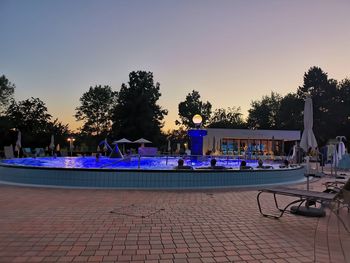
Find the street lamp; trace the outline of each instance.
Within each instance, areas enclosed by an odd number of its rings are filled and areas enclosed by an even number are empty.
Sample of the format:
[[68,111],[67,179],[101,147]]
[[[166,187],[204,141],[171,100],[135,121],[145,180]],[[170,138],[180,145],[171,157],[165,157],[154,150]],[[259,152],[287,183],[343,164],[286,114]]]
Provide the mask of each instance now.
[[74,147],[73,143],[75,140],[75,138],[71,137],[66,140],[69,142],[69,147],[71,155],[70,153],[71,157],[72,156],[72,152]]
[[202,122],[202,118],[201,115],[197,114],[193,116],[192,120],[195,125],[196,128],[199,128]]

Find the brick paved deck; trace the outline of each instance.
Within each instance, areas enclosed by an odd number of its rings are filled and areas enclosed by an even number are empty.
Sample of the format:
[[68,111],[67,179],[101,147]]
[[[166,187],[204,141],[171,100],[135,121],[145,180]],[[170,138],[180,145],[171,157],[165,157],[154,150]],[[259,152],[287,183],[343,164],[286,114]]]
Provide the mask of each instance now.
[[[345,231],[335,216],[327,211],[327,216],[323,218],[309,218],[287,214],[278,220],[262,217],[258,211],[256,201],[257,190],[238,191],[234,190],[168,191],[137,191],[34,188],[0,185],[0,262],[157,262],[294,262],[350,262],[350,236]],[[321,180],[312,184],[312,189],[320,188]],[[344,210],[341,215],[349,222],[350,215]],[[273,202],[265,202],[266,208],[272,208]]]

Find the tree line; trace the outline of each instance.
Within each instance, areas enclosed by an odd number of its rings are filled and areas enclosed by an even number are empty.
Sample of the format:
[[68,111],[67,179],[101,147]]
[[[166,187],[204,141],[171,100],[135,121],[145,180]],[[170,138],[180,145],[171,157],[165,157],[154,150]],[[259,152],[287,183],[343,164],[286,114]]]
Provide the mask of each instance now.
[[160,89],[160,83],[154,82],[153,73],[144,71],[134,71],[130,73],[128,83],[123,83],[118,91],[113,90],[110,85],[98,85],[91,87],[80,97],[79,105],[75,110],[75,117],[77,121],[82,121],[82,125],[77,132],[72,132],[69,128],[68,124],[64,124],[57,119],[52,119],[44,102],[38,98],[31,98],[17,102],[14,98],[16,86],[3,75],[0,78],[0,143],[0,147],[15,143],[17,131],[21,129],[23,145],[30,147],[42,147],[49,144],[51,134],[55,135],[56,142],[64,145],[68,136],[74,135],[76,142],[90,149],[96,148],[97,143],[105,138],[120,138],[124,137],[134,140],[143,137],[152,141],[154,145],[162,150],[166,150],[167,140],[174,142],[183,143],[187,140],[186,135],[186,129],[193,127],[192,120],[193,115],[200,114],[203,118],[203,126],[210,128],[280,129],[303,130],[303,116],[304,100],[306,96],[312,96],[314,109],[314,133],[320,145],[324,145],[328,140],[338,135],[350,135],[350,80],[346,79],[339,81],[332,79],[319,67],[311,67],[304,75],[304,83],[293,92],[283,96],[274,92],[252,102],[246,119],[243,118],[240,107],[234,106],[227,108],[212,109],[212,104],[208,101],[203,101],[198,91],[194,90],[187,94],[184,100],[178,104],[178,112],[179,118],[175,121],[179,129],[163,132],[164,118],[168,112],[157,103],[161,96]]

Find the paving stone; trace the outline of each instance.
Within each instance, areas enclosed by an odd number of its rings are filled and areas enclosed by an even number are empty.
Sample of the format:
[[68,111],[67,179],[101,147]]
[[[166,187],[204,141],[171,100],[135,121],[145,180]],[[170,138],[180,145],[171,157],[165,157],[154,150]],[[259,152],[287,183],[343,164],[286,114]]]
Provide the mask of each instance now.
[[[328,210],[325,218],[309,218],[287,214],[278,220],[263,217],[259,213],[256,202],[257,191],[253,189],[242,189],[165,191],[144,191],[35,188],[0,185],[0,263],[19,262],[185,262],[272,262],[276,263],[295,262],[350,262],[350,237],[336,216]],[[328,178],[322,178],[311,183],[312,189],[320,191],[325,187],[321,185]],[[339,214],[349,228],[350,216],[344,208]],[[263,200],[264,208],[273,211],[274,203],[268,200]],[[285,203],[291,199],[283,196],[280,201]],[[305,184],[291,186],[305,189]],[[137,214],[147,215],[142,218]]]

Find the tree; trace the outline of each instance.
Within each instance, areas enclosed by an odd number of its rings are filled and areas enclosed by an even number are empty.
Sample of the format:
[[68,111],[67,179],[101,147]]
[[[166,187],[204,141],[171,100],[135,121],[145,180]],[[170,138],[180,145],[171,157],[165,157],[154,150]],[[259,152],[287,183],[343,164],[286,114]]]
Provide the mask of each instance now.
[[51,122],[48,123],[48,129],[47,127],[48,133],[55,135],[55,144],[57,145],[58,143],[62,145],[66,142],[66,138],[71,134],[68,124],[64,124],[61,122],[56,118]]
[[[328,78],[328,75],[321,68],[315,67],[311,67],[304,75],[304,82],[303,86],[299,87],[297,93],[300,98],[304,99],[308,96],[312,97],[313,105],[313,115],[314,121],[313,130],[320,146],[324,144],[331,138],[334,138],[337,134],[337,128],[339,124],[339,111],[338,107],[340,99],[337,88],[337,81]],[[329,127],[335,127],[330,130]]]
[[152,141],[154,143],[160,145],[164,143],[165,139],[161,131],[164,124],[163,121],[165,115],[167,115],[167,110],[163,109],[157,103],[161,95],[159,83],[154,84],[153,73],[144,71],[134,71],[129,74],[129,80],[128,85],[122,84],[114,111],[113,124],[113,132],[116,137],[126,137],[134,140],[142,137]]
[[200,114],[203,120],[201,124],[205,126],[208,122],[210,118],[212,106],[210,102],[202,102],[200,99],[200,95],[198,91],[193,90],[191,94],[190,92],[186,97],[185,101],[179,103],[178,108],[178,113],[181,121],[177,120],[175,121],[176,125],[183,125],[187,128],[193,127],[192,119],[195,114]]
[[336,112],[338,116],[338,122],[339,124],[335,127],[333,128],[337,128],[337,135],[346,135],[347,139],[347,143],[349,146],[350,140],[350,79],[345,79],[338,83],[338,98],[336,108]]
[[117,96],[117,92],[112,91],[111,87],[106,85],[104,86],[98,85],[100,86],[90,87],[88,92],[85,92],[80,99],[81,106],[77,107],[75,117],[79,121],[84,121],[83,125],[81,129],[82,132],[88,135],[98,135],[96,136],[105,135],[110,131],[112,122],[112,111],[114,107]]
[[12,139],[13,130],[13,126],[12,124],[6,116],[0,116],[0,139],[1,137],[0,144],[0,149],[3,149],[3,147],[14,143]]
[[31,131],[32,133],[36,133],[40,131],[47,131],[47,125],[51,118],[51,115],[47,113],[47,108],[44,102],[37,98],[33,98],[17,102],[12,101],[6,112],[6,114],[14,126],[15,127],[21,130]]
[[2,75],[1,77],[0,75],[0,115],[5,112],[7,106],[9,105],[10,101],[13,97],[14,92],[15,88],[15,85],[10,82],[5,76],[6,75]]
[[277,117],[279,110],[282,97],[278,93],[272,92],[270,96],[263,96],[261,100],[253,101],[251,103],[251,109],[248,110],[249,116],[248,114],[247,124],[249,128],[254,129],[275,129],[278,125],[277,121]]
[[25,100],[17,102],[13,100],[6,111],[6,115],[10,122],[12,127],[19,129],[22,133],[22,140],[25,141],[28,146],[41,146],[46,144],[49,139],[50,135],[50,131],[48,129],[51,117],[51,115],[47,113],[47,108],[44,102],[37,98],[32,98]]
[[328,79],[328,75],[322,69],[318,67],[312,67],[305,73],[304,74],[304,81],[303,86],[299,87],[297,93],[299,97],[304,99],[306,96],[310,96],[313,98],[319,97],[323,97],[327,91],[330,87],[330,83]]
[[209,121],[208,128],[227,128],[236,129],[243,128],[245,127],[245,123],[242,117],[242,113],[240,111],[240,107],[237,108],[234,107],[226,109],[220,108],[215,110]]
[[302,130],[303,128],[303,115],[304,101],[295,94],[293,93],[289,93],[281,99],[280,103],[280,107],[277,113],[276,119],[277,119],[276,123],[277,123],[276,127],[277,129]]

